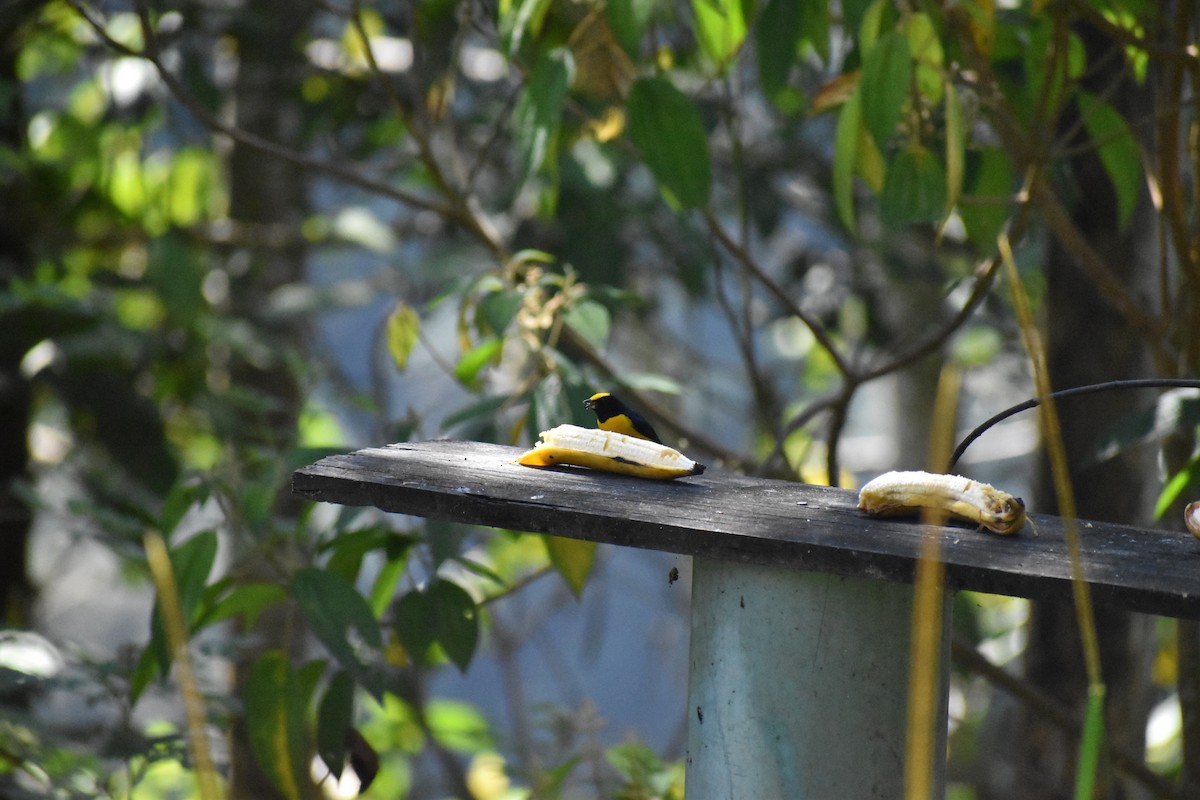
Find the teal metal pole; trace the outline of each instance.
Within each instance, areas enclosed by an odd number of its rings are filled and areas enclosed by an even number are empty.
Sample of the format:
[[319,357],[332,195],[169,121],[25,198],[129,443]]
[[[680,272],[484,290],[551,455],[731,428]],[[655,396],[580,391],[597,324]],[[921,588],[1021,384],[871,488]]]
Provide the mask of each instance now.
[[[908,669],[913,591],[910,585],[698,558],[693,565],[686,786],[687,800],[827,800],[831,798],[903,798]],[[942,625],[941,708],[937,752],[944,753],[949,646],[949,603],[945,604]],[[944,796],[944,759],[935,764],[935,799]]]

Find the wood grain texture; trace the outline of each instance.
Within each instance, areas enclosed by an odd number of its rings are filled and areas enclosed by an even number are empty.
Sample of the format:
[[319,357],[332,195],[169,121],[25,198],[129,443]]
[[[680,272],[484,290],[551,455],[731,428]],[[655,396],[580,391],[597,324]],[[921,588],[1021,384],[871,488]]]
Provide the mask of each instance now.
[[[512,463],[520,449],[476,442],[435,441],[399,444],[328,457],[293,474],[293,492],[308,499],[445,520],[570,537],[696,556],[900,582],[911,582],[924,528],[911,519],[872,519],[858,510],[855,492],[783,481],[751,478],[713,469],[703,475],[663,483],[570,467],[535,469]],[[1200,619],[1200,542],[1186,534],[1080,521],[1085,576],[1092,585],[1095,600],[1143,612]],[[948,587],[1070,603],[1070,568],[1060,518],[1033,514],[1038,536],[1028,525],[1016,536],[1002,537],[966,527],[937,527]]]

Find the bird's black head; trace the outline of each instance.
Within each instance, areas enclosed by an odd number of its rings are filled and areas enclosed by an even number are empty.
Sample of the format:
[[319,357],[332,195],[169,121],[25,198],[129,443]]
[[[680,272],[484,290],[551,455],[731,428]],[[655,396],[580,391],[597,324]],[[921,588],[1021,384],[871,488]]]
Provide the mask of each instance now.
[[612,394],[605,392],[594,394],[584,402],[585,407],[595,412],[598,418],[602,421],[625,412],[625,406]]

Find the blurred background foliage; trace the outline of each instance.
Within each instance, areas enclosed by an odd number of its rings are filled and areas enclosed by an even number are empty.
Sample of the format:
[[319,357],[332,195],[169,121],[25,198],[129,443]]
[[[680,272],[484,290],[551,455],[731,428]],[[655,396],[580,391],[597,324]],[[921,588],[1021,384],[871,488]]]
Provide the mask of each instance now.
[[[3,0],[0,12],[0,593],[6,627],[0,633],[0,793],[13,797],[319,797],[682,797],[681,739],[614,732],[584,691],[571,706],[529,702],[515,655],[537,630],[512,604],[605,605],[618,557],[587,543],[301,504],[288,495],[289,472],[329,451],[444,435],[520,445],[560,422],[588,424],[581,401],[597,389],[616,388],[694,456],[731,469],[844,486],[881,469],[925,467],[934,382],[946,364],[964,372],[963,427],[1033,392],[1007,294],[997,290],[997,235],[1007,236],[1045,325],[1052,376],[1059,386],[1130,377],[1196,375],[1200,350],[1200,227],[1197,223],[1197,20],[1193,3],[1114,0],[799,3],[788,0],[269,0],[262,2]],[[950,774],[955,798],[1066,796],[1084,687],[1072,611],[965,593],[957,598]],[[1200,634],[1193,623],[1102,615],[1112,755],[1102,775],[1105,797],[1198,796],[1200,787]],[[1176,392],[1069,406],[1064,425],[1082,515],[1148,525],[1155,509],[1170,522],[1200,481],[1195,396]],[[962,469],[1022,491],[1048,512],[1032,423],[1016,420],[977,444]],[[86,633],[125,591],[143,599],[108,642],[81,646],[57,621],[67,612]],[[483,658],[495,660],[504,719],[453,693],[455,670],[478,682]],[[166,542],[175,603],[151,600],[147,553]],[[633,637],[606,685],[637,683],[653,645]],[[207,722],[188,730],[178,691],[201,699]],[[190,639],[187,678],[172,636]]]

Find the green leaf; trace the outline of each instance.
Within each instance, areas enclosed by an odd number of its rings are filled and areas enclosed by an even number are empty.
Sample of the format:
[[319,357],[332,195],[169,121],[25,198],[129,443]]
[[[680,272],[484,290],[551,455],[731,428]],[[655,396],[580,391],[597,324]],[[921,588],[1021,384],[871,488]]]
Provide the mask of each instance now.
[[353,726],[354,694],[354,686],[350,675],[344,671],[338,671],[331,680],[318,706],[316,740],[318,754],[335,778],[340,779],[346,757],[347,731]]
[[1075,795],[1076,800],[1088,800],[1096,796],[1096,779],[1100,764],[1104,739],[1105,717],[1105,688],[1103,683],[1093,683],[1088,686],[1088,700],[1077,760]]
[[383,565],[373,582],[368,601],[373,613],[377,618],[382,616],[390,603],[395,591],[396,586],[404,573],[408,562],[407,554],[392,558]]
[[800,3],[793,0],[769,0],[756,23],[756,51],[758,59],[759,74],[764,94],[773,99],[786,87],[789,72],[797,60],[797,52],[806,6],[827,5],[823,3]]
[[663,77],[639,79],[631,89],[627,104],[630,137],[669,199],[676,205],[686,209],[702,207],[707,203],[711,181],[711,170],[706,133],[697,106]]
[[840,4],[841,8],[844,27],[850,36],[855,36],[859,34],[865,16],[869,8],[873,5],[885,5],[884,0],[843,0]]
[[965,146],[966,134],[963,114],[954,85],[948,81],[945,88],[946,190],[947,194],[946,211],[952,209],[957,203],[962,190],[965,171]]
[[260,613],[268,606],[286,598],[286,591],[278,585],[269,583],[246,583],[232,586],[230,590],[218,599],[204,611],[202,619],[198,621],[198,625],[208,626],[235,617],[241,616],[247,629],[254,625]]
[[943,91],[942,67],[944,62],[944,51],[933,22],[929,15],[923,12],[918,12],[907,16],[903,23],[903,29],[915,67],[916,86],[919,92],[931,103],[941,102]]
[[504,341],[499,337],[489,337],[462,355],[455,367],[454,372],[456,379],[468,387],[475,385],[481,371],[486,367],[499,361]]
[[[356,676],[372,694],[377,695],[380,688],[359,657],[358,649],[364,644],[376,651],[382,650],[382,637],[379,625],[369,605],[348,581],[333,573],[315,568],[300,570],[293,578],[291,585],[292,594],[311,630],[343,667]],[[349,636],[351,630],[356,631],[358,641],[352,642]]]
[[552,0],[503,0],[499,4],[498,28],[502,50],[511,58],[516,55],[527,35],[536,37],[540,32]]
[[862,124],[861,115],[862,94],[860,89],[856,89],[840,111],[836,130],[833,172],[833,189],[835,205],[839,218],[848,231],[852,233],[856,232],[856,221],[854,207],[854,178],[860,129]]
[[398,369],[404,370],[414,347],[419,339],[420,319],[415,309],[405,303],[399,303],[389,316],[386,323],[386,338],[389,351]]
[[882,36],[864,59],[859,90],[862,95],[862,116],[864,125],[879,147],[886,152],[889,142],[896,130],[909,89],[912,69],[912,59],[907,38],[901,32],[893,31]]
[[702,51],[722,70],[737,52],[745,38],[747,31],[743,9],[742,0],[692,0],[692,6],[696,21],[696,35]]
[[427,652],[436,640],[437,636],[432,616],[429,612],[430,604],[425,593],[419,589],[413,589],[401,596],[393,608],[392,625],[401,643],[415,662],[424,663],[427,658]]
[[1200,453],[1192,457],[1184,467],[1167,481],[1156,503],[1154,514],[1156,520],[1161,519],[1168,509],[1183,496],[1185,492],[1193,491],[1200,486]]
[[486,325],[490,333],[503,336],[525,300],[519,292],[510,290],[499,290],[490,292],[483,296],[478,305],[479,314]]
[[946,203],[946,177],[940,162],[929,150],[918,146],[909,146],[898,152],[889,167],[880,199],[881,215],[884,224],[893,229],[898,229],[908,224],[936,220],[943,215]]
[[476,753],[495,748],[495,743],[487,719],[473,706],[461,701],[442,699],[433,699],[427,704],[426,713],[431,731],[435,739],[444,747],[464,753]]
[[165,499],[159,517],[159,524],[160,532],[167,541],[189,509],[195,504],[204,501],[209,496],[209,490],[207,486],[189,478],[175,482]]
[[458,585],[445,579],[437,578],[423,590],[412,590],[399,599],[393,611],[393,624],[398,637],[414,660],[424,661],[431,646],[438,643],[453,663],[465,672],[478,643],[479,627],[477,607],[469,594]]
[[452,662],[464,672],[469,665],[478,643],[479,631],[478,610],[472,597],[462,587],[448,580],[437,579],[428,587],[427,593],[438,641]]
[[[181,614],[185,626],[191,631],[217,551],[217,537],[214,531],[206,531],[189,539],[172,550],[170,555]],[[150,648],[154,649],[161,674],[165,675],[170,667],[172,656],[167,645],[165,632],[162,621],[160,604],[156,602],[153,612]]]
[[1077,98],[1085,126],[1092,141],[1098,149],[1099,156],[1116,194],[1118,209],[1118,223],[1122,229],[1128,226],[1136,206],[1142,183],[1142,167],[1138,146],[1124,118],[1106,101],[1094,95],[1080,91]]
[[300,788],[307,779],[305,716],[307,697],[302,697],[298,679],[290,668],[287,658],[281,651],[272,650],[263,654],[253,666],[245,687],[244,702],[245,706],[244,717],[250,747],[259,765],[282,795],[289,800],[299,800],[302,796]]
[[977,247],[983,250],[990,250],[995,244],[996,238],[1008,218],[1015,177],[1006,152],[1000,148],[987,148],[973,155],[967,192],[974,202],[959,203],[959,214],[965,225],[968,238]]
[[379,525],[341,533],[321,547],[322,551],[330,551],[331,555],[324,568],[328,572],[336,574],[352,585],[357,579],[365,554],[373,550],[383,548],[390,533],[389,528]]
[[542,536],[551,563],[567,583],[576,597],[580,596],[594,565],[596,549],[596,542],[549,535]]
[[[830,53],[830,38],[831,4],[819,2],[801,2],[800,6],[801,22],[800,41],[813,47],[817,53],[825,63],[829,63]],[[846,8],[847,3],[843,2],[841,7]]]
[[559,129],[567,93],[574,67],[570,50],[558,47],[539,58],[515,108],[513,116],[514,137],[521,163],[520,178],[522,182],[541,168]]
[[615,38],[628,55],[637,59],[640,51],[640,45],[654,8],[654,0],[608,0],[605,5],[609,26]]
[[607,342],[610,333],[611,321],[608,309],[603,305],[592,300],[584,300],[572,305],[566,312],[564,316],[564,323],[573,330],[592,346],[601,350]]
[[202,284],[208,269],[195,247],[178,235],[171,234],[157,238],[152,244],[149,255],[154,285],[171,319],[180,326],[187,327],[194,322],[205,305],[202,288]]

